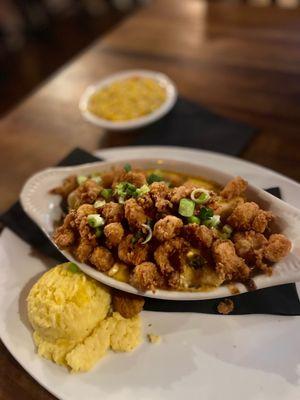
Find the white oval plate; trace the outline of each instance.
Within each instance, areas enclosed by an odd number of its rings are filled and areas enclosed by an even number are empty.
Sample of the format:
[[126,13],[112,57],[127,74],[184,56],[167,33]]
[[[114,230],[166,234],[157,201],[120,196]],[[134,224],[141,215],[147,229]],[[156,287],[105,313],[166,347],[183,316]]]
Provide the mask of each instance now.
[[[150,168],[160,168],[184,173],[196,176],[203,176],[210,180],[215,181],[223,185],[234,176],[204,165],[199,162],[194,163],[154,158],[156,159],[128,159],[121,162],[103,162],[87,164],[74,167],[60,167],[44,170],[32,176],[25,184],[20,196],[22,205],[25,211],[45,233],[50,239],[53,231],[53,223],[60,216],[60,197],[49,194],[50,189],[59,185],[65,177],[71,174],[84,175],[94,172],[107,170],[114,166],[121,166],[128,162],[134,167],[145,169]],[[263,208],[271,211],[277,216],[276,221],[279,231],[285,234],[293,243],[292,252],[282,261],[274,265],[272,277],[262,274],[256,275],[254,279],[257,289],[293,282],[300,280],[300,211],[288,204],[257,187],[249,185],[246,195],[250,199],[260,204]],[[197,300],[224,297],[232,294],[227,285],[223,285],[210,291],[196,292],[159,290],[154,293],[152,291],[140,292],[132,286],[126,283],[118,281],[84,263],[77,262],[68,251],[60,251],[65,257],[74,262],[86,273],[95,279],[107,285],[131,293],[140,294],[149,297],[172,300]],[[241,294],[246,292],[247,288],[239,282],[236,286]]]
[[[177,90],[173,81],[163,73],[140,69],[135,70],[130,70],[119,72],[101,80],[91,85],[86,89],[81,97],[79,104],[79,108],[84,119],[98,126],[111,130],[126,130],[135,129],[147,125],[156,121],[169,112],[173,107],[177,98]],[[146,77],[156,80],[159,84],[165,88],[166,92],[166,99],[160,107],[151,113],[145,116],[131,120],[125,121],[110,121],[95,115],[88,110],[88,103],[91,96],[100,89],[116,81],[131,77],[133,76]]]
[[[144,344],[131,354],[115,354],[111,352],[90,372],[85,374],[69,374],[67,370],[37,356],[26,314],[26,298],[31,287],[40,275],[55,264],[55,260],[45,259],[8,229],[4,229],[0,237],[0,338],[14,357],[34,379],[61,400],[97,400],[101,399],[120,400],[180,400],[185,397],[191,400],[207,399],[222,400],[298,400],[300,396],[300,365],[299,361],[300,343],[299,339],[300,317],[268,315],[225,316],[190,313],[142,312],[144,334],[151,332],[162,335],[162,344],[156,345]],[[130,158],[153,157],[166,157],[184,161],[201,162],[244,177],[261,188],[279,186],[285,199],[291,204],[299,205],[300,185],[294,181],[266,168],[235,158],[205,151],[171,147],[152,147],[116,148],[98,151],[95,155],[110,161],[120,161]],[[300,284],[296,285],[300,294]],[[21,368],[16,367],[21,374]]]

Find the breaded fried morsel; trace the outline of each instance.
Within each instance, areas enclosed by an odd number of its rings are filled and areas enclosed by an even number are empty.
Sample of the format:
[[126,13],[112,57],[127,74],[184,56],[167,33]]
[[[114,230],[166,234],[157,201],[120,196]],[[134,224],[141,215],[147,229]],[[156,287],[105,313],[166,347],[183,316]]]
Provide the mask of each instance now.
[[237,255],[241,257],[247,261],[255,265],[258,256],[262,255],[264,248],[268,242],[268,241],[263,234],[256,232],[252,230],[251,231],[241,232],[236,233],[233,237],[233,242],[234,242]]
[[107,271],[113,266],[114,262],[114,258],[112,254],[109,250],[104,247],[100,246],[97,246],[93,251],[93,252],[90,257],[90,262],[100,271],[105,272]]
[[243,259],[237,256],[233,243],[229,240],[218,239],[213,243],[212,248],[212,254],[216,263],[215,267],[217,272],[227,280],[238,280],[243,281],[249,277],[250,270]]
[[115,222],[121,222],[124,216],[124,208],[122,204],[120,204],[113,202],[108,202],[103,206],[101,211],[102,215],[105,219],[106,223],[109,224]]
[[141,226],[141,225],[146,223],[148,218],[143,209],[137,202],[133,197],[125,202],[125,217],[128,222],[128,224],[134,227],[136,227]]
[[226,315],[232,312],[234,308],[234,304],[232,300],[230,299],[224,299],[218,304],[217,309],[220,314]]
[[292,246],[291,241],[281,234],[272,234],[269,238],[268,243],[265,248],[264,251],[264,257],[268,260],[272,262],[277,262],[281,260],[283,258],[290,252]]
[[118,222],[114,222],[109,224],[104,227],[104,234],[106,237],[106,245],[110,248],[117,246],[121,241],[124,235],[124,230],[122,224]]
[[74,254],[77,260],[83,263],[88,262],[91,255],[93,251],[94,247],[92,243],[86,238],[81,238],[77,246],[74,251]]
[[53,194],[57,194],[61,196],[62,196],[63,199],[66,199],[70,193],[76,189],[78,185],[76,175],[71,175],[64,179],[62,185],[55,188],[50,191]]
[[260,233],[264,232],[269,222],[273,217],[272,213],[267,211],[261,210],[258,205],[254,202],[247,202],[238,205],[233,211],[232,214],[228,217],[227,222],[234,228],[238,230],[253,230]]
[[112,299],[113,309],[121,314],[125,318],[131,318],[138,314],[142,311],[145,301],[142,297],[128,293],[122,292],[123,291],[114,290],[112,295]]
[[132,265],[138,265],[142,263],[147,260],[148,256],[149,247],[148,243],[143,245],[137,242],[134,242],[134,234],[130,234],[123,238],[118,247],[118,255],[120,259],[125,263]]
[[221,196],[229,200],[235,197],[239,197],[240,195],[244,193],[247,188],[248,184],[248,182],[238,176],[239,177],[236,177],[232,180],[227,183],[220,193]]
[[179,234],[182,227],[183,227],[183,223],[181,219],[177,217],[169,215],[163,218],[156,222],[154,226],[153,235],[160,241],[170,240]]
[[181,199],[186,198],[188,197],[189,199],[191,193],[195,187],[181,186],[173,188],[168,196],[168,199],[173,203],[177,204],[179,203]]
[[160,268],[162,275],[171,273],[176,270],[180,270],[182,266],[184,254],[186,250],[187,246],[186,241],[182,238],[179,237],[166,241],[157,248],[154,253],[154,257],[156,262]]
[[131,276],[130,281],[131,284],[142,291],[149,290],[155,291],[155,288],[163,286],[164,280],[162,276],[159,272],[156,265],[151,262],[143,262],[135,267]]
[[209,248],[212,244],[214,236],[213,231],[204,225],[199,225],[195,223],[191,224],[188,224],[183,227],[182,233],[186,240],[190,242],[194,247],[198,247],[202,245],[203,245]]

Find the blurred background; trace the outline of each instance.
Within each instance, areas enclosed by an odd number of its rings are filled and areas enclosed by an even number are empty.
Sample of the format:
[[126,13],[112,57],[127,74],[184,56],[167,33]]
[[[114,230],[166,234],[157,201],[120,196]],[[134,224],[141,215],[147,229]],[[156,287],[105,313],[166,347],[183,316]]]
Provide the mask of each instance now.
[[[2,95],[0,106],[0,117],[4,114],[51,74],[84,48],[90,44],[94,39],[98,38],[124,19],[152,0],[0,0],[0,91]],[[293,8],[299,6],[299,0],[226,0],[251,3],[255,7],[278,7]]]

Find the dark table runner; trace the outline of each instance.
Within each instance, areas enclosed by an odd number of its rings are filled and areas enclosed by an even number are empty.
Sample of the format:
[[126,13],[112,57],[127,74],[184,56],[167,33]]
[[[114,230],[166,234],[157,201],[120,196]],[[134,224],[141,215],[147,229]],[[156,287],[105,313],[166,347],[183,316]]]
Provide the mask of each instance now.
[[[217,151],[238,156],[248,143],[256,130],[245,124],[235,122],[219,116],[185,99],[179,99],[173,110],[161,120],[139,132],[138,140],[134,144],[143,144],[187,146]],[[233,314],[249,314],[256,313],[284,315],[300,315],[300,304],[295,284],[288,284],[247,293],[232,297],[235,305]],[[35,224],[24,212],[18,201],[5,213],[0,217],[0,221],[24,240],[45,254],[60,262],[65,262],[64,258]],[[216,314],[220,299],[195,301],[173,301],[161,300],[146,298],[145,310],[175,312],[195,312]],[[90,162],[99,161],[99,159],[81,149],[75,149],[57,165],[64,166],[76,165]],[[270,188],[267,191],[280,198],[280,188]]]

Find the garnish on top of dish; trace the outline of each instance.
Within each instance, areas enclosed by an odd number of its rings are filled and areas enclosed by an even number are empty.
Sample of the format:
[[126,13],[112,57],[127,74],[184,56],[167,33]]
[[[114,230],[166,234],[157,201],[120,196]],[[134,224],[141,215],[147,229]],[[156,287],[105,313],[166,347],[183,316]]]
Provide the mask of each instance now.
[[98,90],[89,99],[87,107],[90,112],[95,115],[104,119],[112,121],[124,121],[131,120],[150,114],[161,106],[166,99],[166,90],[159,82],[152,78],[139,76],[130,77],[118,80]]
[[59,227],[54,232],[53,239],[59,248],[69,251],[78,261],[89,264],[96,269],[120,281],[127,282],[142,291],[160,289],[187,291],[209,290],[224,284],[238,282],[247,283],[257,273],[272,274],[272,264],[287,256],[291,249],[291,241],[282,234],[273,232],[269,224],[275,217],[271,212],[261,209],[259,205],[246,198],[247,182],[240,177],[236,177],[222,188],[217,184],[207,180],[169,171],[153,170],[134,170],[128,163],[124,168],[85,176],[70,176],[64,180],[61,186],[53,189],[51,193],[61,195],[67,213]]

